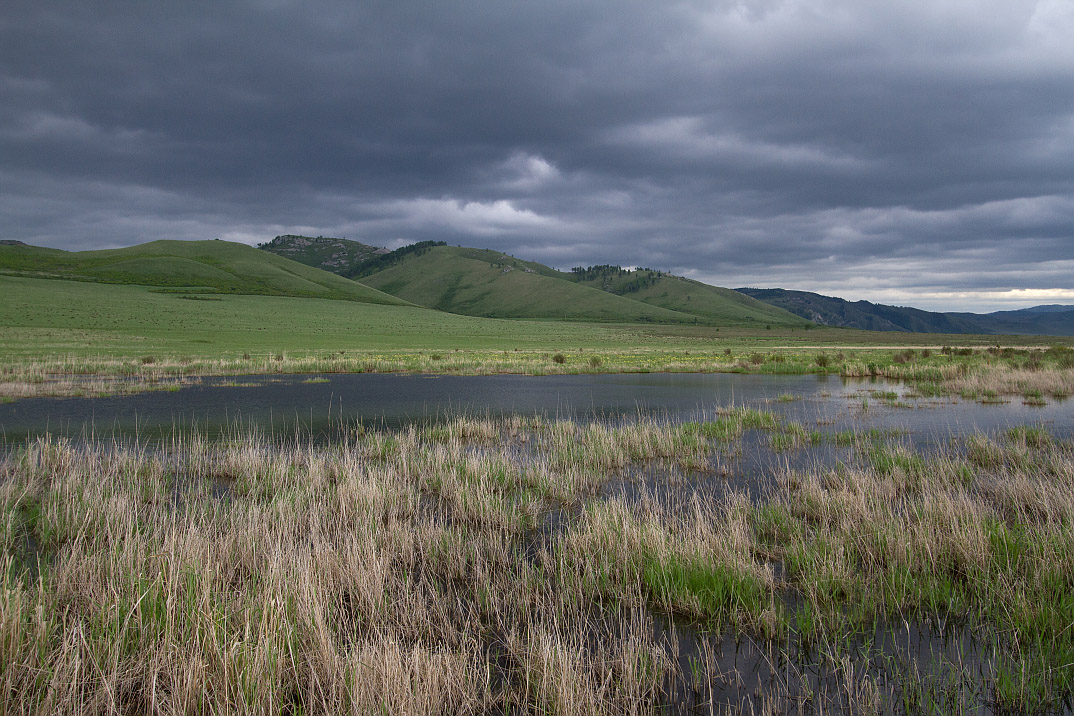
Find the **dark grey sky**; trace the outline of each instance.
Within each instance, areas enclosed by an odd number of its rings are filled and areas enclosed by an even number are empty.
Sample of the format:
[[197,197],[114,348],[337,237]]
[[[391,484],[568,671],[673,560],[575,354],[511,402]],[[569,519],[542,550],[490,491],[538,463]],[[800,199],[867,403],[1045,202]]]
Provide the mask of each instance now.
[[162,238],[219,238],[255,243],[282,233],[337,235],[391,248],[425,238],[498,249],[563,268],[596,263],[651,266],[726,286],[777,286],[942,310],[986,310],[1074,300],[1074,5],[1071,1],[761,0],[754,2],[583,2],[490,0],[479,2],[53,2],[6,0],[0,8],[0,237],[69,249],[106,248]]

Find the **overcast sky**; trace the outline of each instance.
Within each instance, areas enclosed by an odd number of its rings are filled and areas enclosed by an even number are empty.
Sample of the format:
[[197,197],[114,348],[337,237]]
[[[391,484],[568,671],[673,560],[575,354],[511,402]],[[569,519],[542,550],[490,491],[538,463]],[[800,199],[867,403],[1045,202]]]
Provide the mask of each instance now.
[[989,310],[1074,300],[1074,2],[908,0],[649,2],[489,0],[482,2],[70,2],[5,0],[0,8],[0,237],[71,250],[124,246],[160,238],[265,241],[282,232],[343,237],[392,248],[425,238],[500,250],[561,268],[600,263],[655,267],[723,286],[785,287],[938,310]]

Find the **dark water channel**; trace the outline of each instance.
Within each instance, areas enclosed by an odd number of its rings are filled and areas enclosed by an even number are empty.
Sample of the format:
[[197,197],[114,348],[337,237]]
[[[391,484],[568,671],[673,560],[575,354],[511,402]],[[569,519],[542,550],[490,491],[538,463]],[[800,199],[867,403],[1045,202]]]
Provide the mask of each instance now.
[[[251,376],[204,379],[200,384],[172,392],[154,392],[98,398],[35,398],[0,405],[0,440],[9,445],[46,434],[78,438],[134,438],[153,441],[191,430],[213,438],[237,429],[253,427],[269,436],[311,435],[315,441],[331,440],[341,426],[360,421],[372,427],[396,428],[414,422],[434,421],[459,416],[541,415],[548,418],[615,421],[642,416],[678,421],[712,418],[718,408],[736,405],[765,409],[808,426],[827,430],[896,429],[905,431],[915,442],[977,432],[989,432],[1017,425],[1042,425],[1059,438],[1074,434],[1074,401],[1037,407],[1023,405],[1020,399],[997,405],[982,405],[972,401],[927,399],[903,400],[907,388],[884,381],[845,380],[831,375],[649,374],[542,376],[445,376],[374,374]],[[898,393],[903,407],[896,407],[872,395],[877,391]]]

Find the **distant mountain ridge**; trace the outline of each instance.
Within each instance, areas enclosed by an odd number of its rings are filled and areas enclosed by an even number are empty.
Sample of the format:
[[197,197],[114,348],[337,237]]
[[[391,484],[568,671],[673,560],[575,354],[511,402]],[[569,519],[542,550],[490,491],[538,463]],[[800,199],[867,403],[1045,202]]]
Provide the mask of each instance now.
[[1044,304],[1036,306],[1008,311],[1000,311],[988,315],[995,315],[1001,313],[1060,313],[1074,310],[1074,305],[1050,304]]
[[805,291],[778,289],[740,288],[737,291],[822,325],[880,331],[922,332],[933,333],[1015,335],[1019,334],[1069,336],[1074,335],[1074,306],[1050,305],[981,314],[962,312],[934,312],[913,308],[871,303],[867,301],[851,301]]

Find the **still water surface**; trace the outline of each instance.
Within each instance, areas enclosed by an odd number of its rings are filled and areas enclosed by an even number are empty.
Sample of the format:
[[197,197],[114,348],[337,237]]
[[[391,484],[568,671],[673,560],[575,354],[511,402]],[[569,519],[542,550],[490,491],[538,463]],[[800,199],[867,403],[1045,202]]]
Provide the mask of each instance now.
[[[997,406],[956,399],[916,399],[905,397],[910,389],[896,383],[842,379],[831,375],[637,374],[544,376],[448,376],[377,374],[251,376],[203,379],[203,383],[174,392],[155,392],[100,398],[39,398],[0,405],[0,440],[10,445],[48,433],[76,438],[96,437],[153,440],[191,429],[213,437],[237,428],[255,427],[269,436],[313,435],[315,440],[331,440],[341,426],[359,421],[371,426],[395,428],[406,424],[460,416],[542,415],[549,418],[613,421],[641,416],[678,421],[712,418],[719,408],[737,405],[769,410],[809,427],[821,425],[827,430],[898,428],[919,442],[974,432],[990,432],[1017,425],[1042,425],[1058,438],[1074,435],[1074,401],[1054,401],[1043,407],[1026,406],[1018,397]],[[898,408],[872,394],[876,391],[894,391],[900,395]]]

